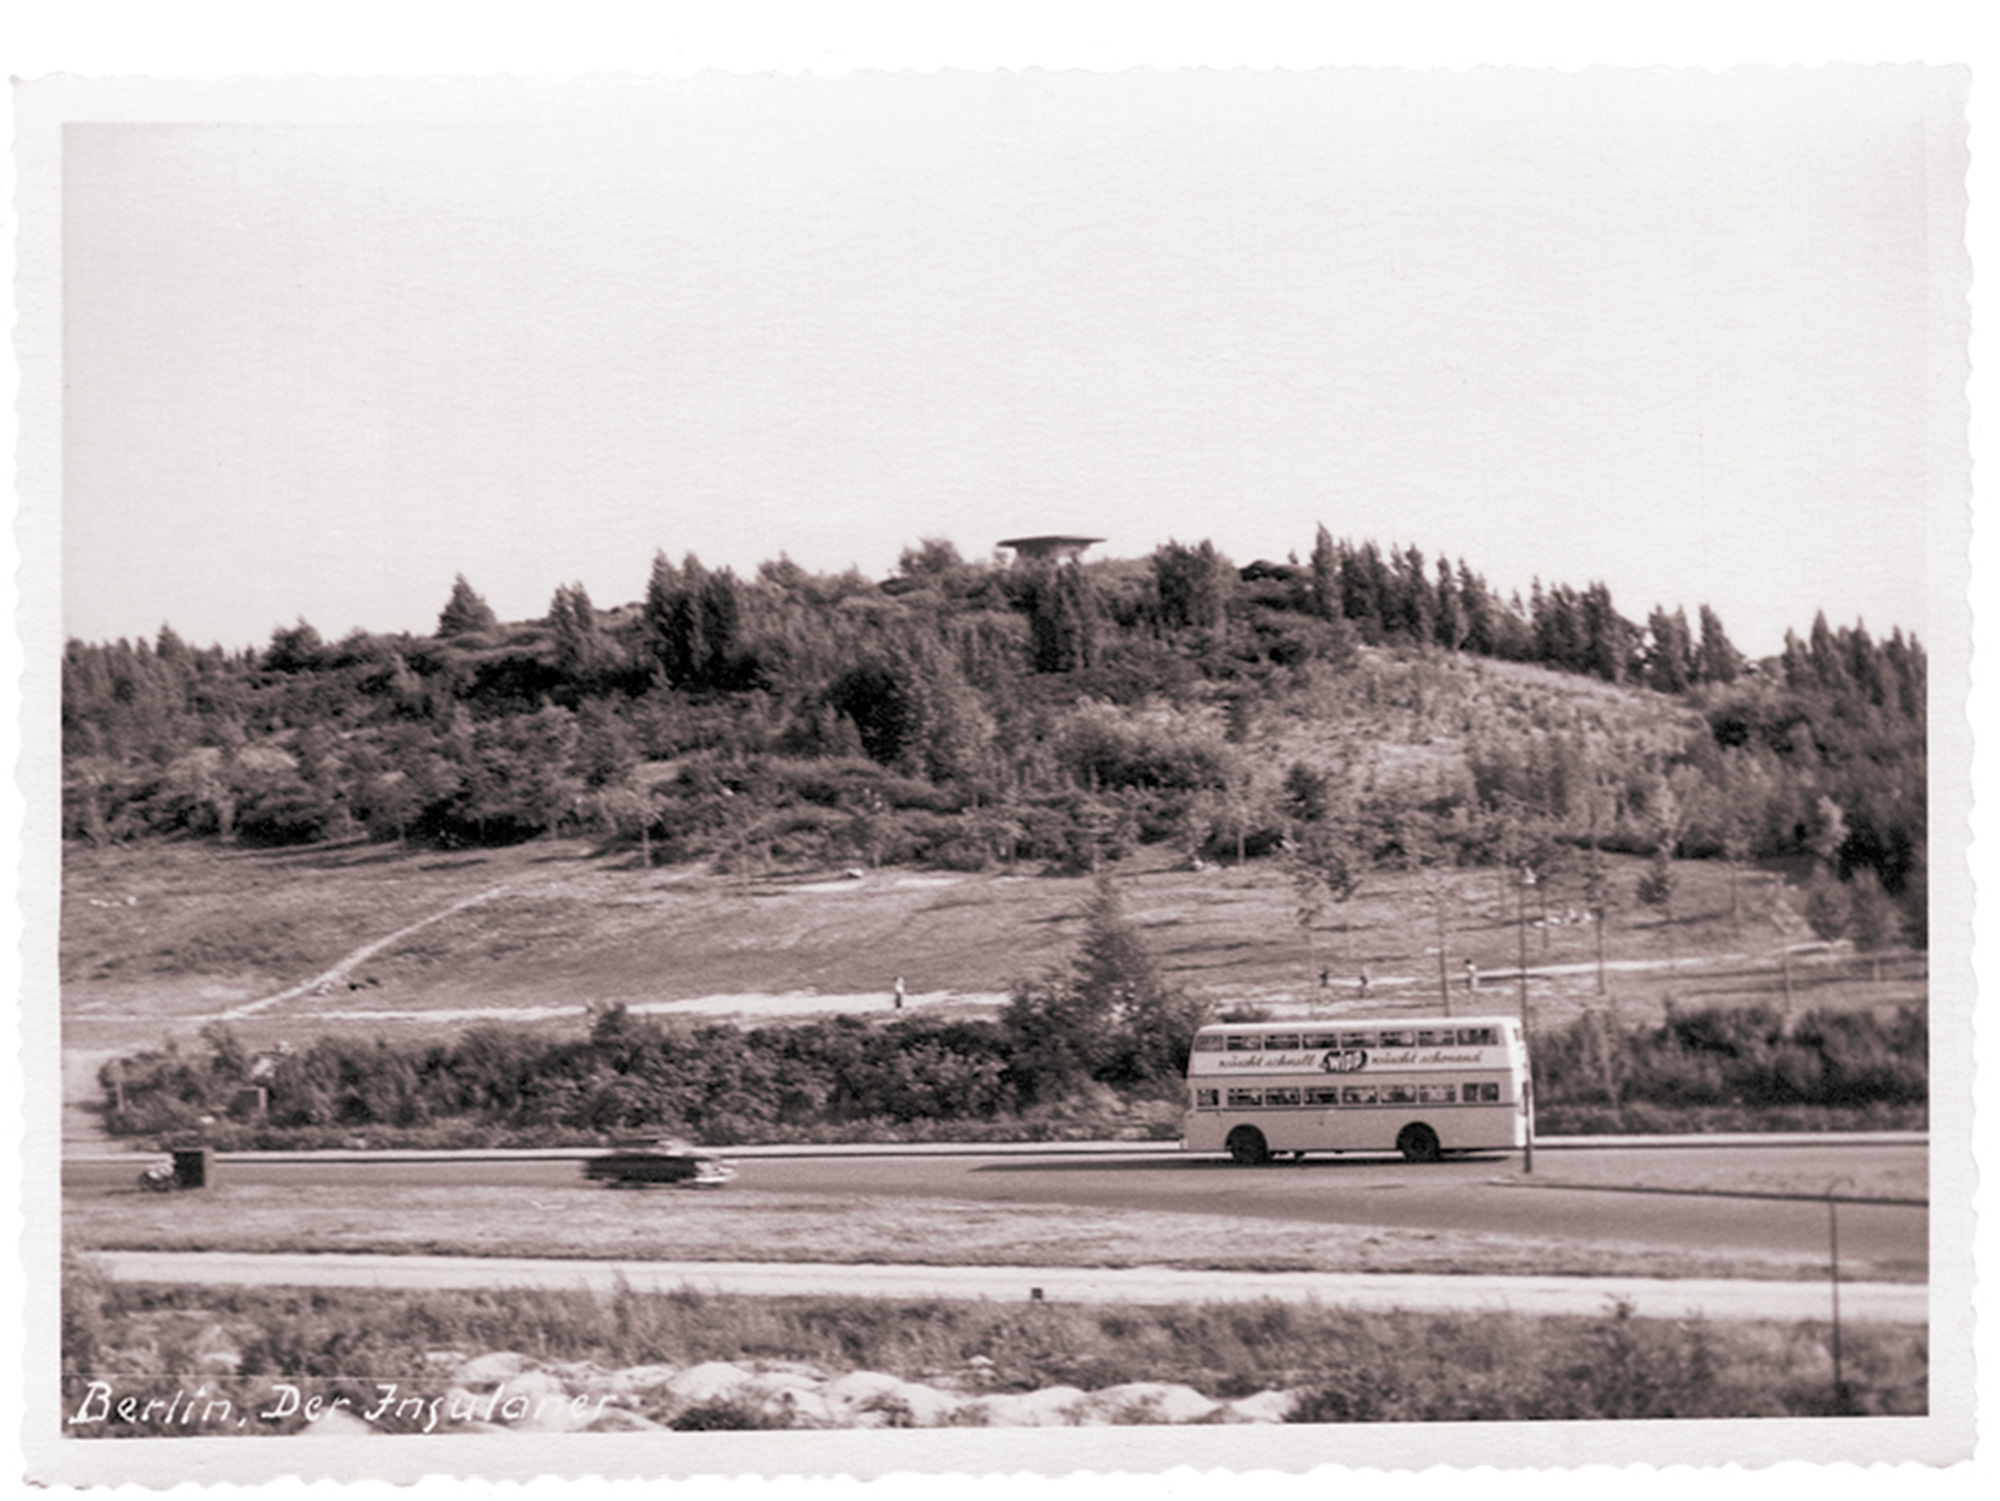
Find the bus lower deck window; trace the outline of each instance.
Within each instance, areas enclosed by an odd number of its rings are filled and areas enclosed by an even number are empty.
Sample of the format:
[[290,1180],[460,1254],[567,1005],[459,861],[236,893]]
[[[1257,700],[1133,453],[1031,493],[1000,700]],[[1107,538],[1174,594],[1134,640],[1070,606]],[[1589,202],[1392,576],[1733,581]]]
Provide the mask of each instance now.
[[[1456,1086],[1449,1084],[1419,1086],[1419,1100],[1424,1103],[1455,1103],[1457,1095]],[[1475,1086],[1468,1086],[1468,1091],[1472,1090]]]
[[1272,1088],[1264,1090],[1264,1103],[1268,1106],[1297,1106],[1300,1102],[1300,1091],[1295,1088]]
[[1376,1089],[1372,1086],[1348,1086],[1341,1090],[1342,1103],[1346,1105],[1370,1105],[1376,1103]]
[[1340,1089],[1333,1087],[1309,1088],[1305,1093],[1305,1102],[1310,1105],[1338,1105],[1340,1101]]
[[1227,1095],[1227,1104],[1232,1107],[1256,1106],[1262,1103],[1262,1096],[1260,1091],[1252,1089],[1230,1089]]
[[1197,1108],[1216,1108],[1219,1102],[1219,1090],[1210,1088],[1195,1090],[1195,1102]]

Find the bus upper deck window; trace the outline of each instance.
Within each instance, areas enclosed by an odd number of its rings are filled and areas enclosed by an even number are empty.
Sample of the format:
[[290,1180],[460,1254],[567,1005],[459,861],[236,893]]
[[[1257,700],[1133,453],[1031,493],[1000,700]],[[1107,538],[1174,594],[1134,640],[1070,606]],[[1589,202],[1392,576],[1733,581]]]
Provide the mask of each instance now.
[[1422,1029],[1417,1032],[1417,1045],[1423,1047],[1451,1046],[1454,1039],[1453,1029],[1446,1029]]
[[1227,1051],[1247,1051],[1260,1050],[1262,1046],[1262,1037],[1256,1034],[1235,1034],[1227,1037]]
[[1303,1035],[1301,1042],[1303,1048],[1312,1050],[1327,1049],[1338,1049],[1341,1045],[1338,1034],[1332,1033],[1312,1033]]
[[1375,1034],[1371,1032],[1354,1031],[1340,1033],[1340,1046],[1345,1049],[1371,1049],[1377,1046]]
[[1224,1046],[1224,1038],[1218,1034],[1201,1033],[1194,1038],[1193,1051],[1221,1051]]
[[1401,1047],[1411,1047],[1416,1045],[1414,1032],[1406,1030],[1385,1030],[1380,1035],[1380,1046],[1384,1048]]
[[1462,1046],[1493,1046],[1497,1042],[1493,1028],[1488,1027],[1460,1028],[1457,1033],[1457,1043]]
[[1297,1049],[1300,1045],[1300,1040],[1297,1034],[1269,1034],[1263,1038],[1265,1050],[1276,1050],[1280,1051]]

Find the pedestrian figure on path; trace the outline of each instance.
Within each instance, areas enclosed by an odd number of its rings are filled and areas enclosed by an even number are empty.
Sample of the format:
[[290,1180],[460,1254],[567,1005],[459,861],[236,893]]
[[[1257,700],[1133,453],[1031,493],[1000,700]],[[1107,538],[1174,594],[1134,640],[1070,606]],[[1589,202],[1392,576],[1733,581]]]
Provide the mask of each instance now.
[[906,994],[904,978],[900,975],[895,978],[893,1007],[897,1012],[903,1009]]
[[1319,985],[1322,990],[1329,988],[1330,978],[1330,970],[1323,967],[1319,975]]
[[1464,967],[1466,982],[1467,993],[1476,993],[1478,989],[1478,972],[1476,963],[1468,956],[1464,961]]
[[1364,964],[1359,971],[1359,989],[1361,996],[1366,997],[1370,994],[1371,980],[1369,969]]

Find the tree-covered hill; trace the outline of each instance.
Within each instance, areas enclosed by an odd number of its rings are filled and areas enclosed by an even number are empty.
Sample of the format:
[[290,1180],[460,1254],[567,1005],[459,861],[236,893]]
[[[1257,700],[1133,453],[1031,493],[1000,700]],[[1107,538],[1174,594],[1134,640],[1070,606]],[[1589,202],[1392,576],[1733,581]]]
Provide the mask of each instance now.
[[1815,623],[1764,663],[1744,662],[1712,610],[1653,609],[1643,625],[1619,614],[1603,584],[1542,586],[1506,599],[1463,563],[1335,541],[1322,528],[1306,560],[1234,566],[1206,542],[1094,563],[968,562],[941,540],[909,549],[891,580],[810,574],[781,556],[747,578],[658,555],[642,600],[600,610],[579,584],[558,587],[542,620],[502,623],[463,577],[454,583],[431,635],[355,633],[330,643],[302,620],[250,653],[192,647],[164,626],[155,642],[68,643],[63,666],[64,834],[73,839],[203,838],[274,847],[352,836],[460,847],[591,831],[646,863],[710,858],[720,867],[921,862],[963,869],[1024,860],[1070,871],[1107,867],[1142,843],[1171,843],[1192,859],[1281,859],[1334,901],[1368,868],[1540,861],[1590,848],[1726,859],[1798,858],[1818,925],[1871,943],[1924,935],[1925,657],[1916,640]]

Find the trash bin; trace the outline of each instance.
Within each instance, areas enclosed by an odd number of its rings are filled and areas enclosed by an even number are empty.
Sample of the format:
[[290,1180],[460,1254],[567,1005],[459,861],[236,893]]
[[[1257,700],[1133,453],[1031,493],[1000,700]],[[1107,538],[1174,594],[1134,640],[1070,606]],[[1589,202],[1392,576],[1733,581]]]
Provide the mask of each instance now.
[[172,1154],[175,1186],[180,1189],[199,1189],[207,1186],[212,1173],[213,1148],[205,1147],[173,1149]]

